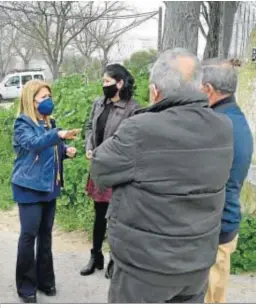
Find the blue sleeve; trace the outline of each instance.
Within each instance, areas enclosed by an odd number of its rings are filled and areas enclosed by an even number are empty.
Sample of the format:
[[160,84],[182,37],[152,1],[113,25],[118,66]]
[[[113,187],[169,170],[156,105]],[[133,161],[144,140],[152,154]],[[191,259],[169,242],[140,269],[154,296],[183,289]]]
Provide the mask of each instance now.
[[68,146],[63,142],[62,143],[61,147],[62,145],[62,151],[63,159],[68,159],[69,157],[67,155],[67,149],[70,147]]
[[14,129],[14,139],[16,143],[17,143],[23,148],[29,151],[39,152],[49,147],[51,147],[58,144],[62,142],[62,141],[59,137],[56,129],[51,129],[50,131],[46,132],[41,136],[38,136],[30,125],[21,119],[17,119],[15,122]]

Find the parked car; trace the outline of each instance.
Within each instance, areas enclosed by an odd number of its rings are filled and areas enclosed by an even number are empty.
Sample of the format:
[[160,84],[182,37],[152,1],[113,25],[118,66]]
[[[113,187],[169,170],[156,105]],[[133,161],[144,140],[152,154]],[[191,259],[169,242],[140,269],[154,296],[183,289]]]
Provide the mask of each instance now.
[[8,73],[0,83],[0,101],[3,100],[12,100],[19,97],[21,93],[22,88],[29,80],[36,79],[44,80],[45,82],[45,76],[43,72],[43,69],[30,69],[28,70],[16,70]]

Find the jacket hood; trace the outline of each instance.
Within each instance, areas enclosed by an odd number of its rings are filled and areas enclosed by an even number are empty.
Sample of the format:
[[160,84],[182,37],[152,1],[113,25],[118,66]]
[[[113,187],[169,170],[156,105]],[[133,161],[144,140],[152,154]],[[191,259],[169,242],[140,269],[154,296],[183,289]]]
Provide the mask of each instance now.
[[[19,119],[20,119],[33,126],[37,126],[30,117],[26,115],[23,113],[22,113],[16,118]],[[50,120],[52,127],[52,128],[56,128],[56,123],[55,119],[51,117]]]
[[17,118],[18,121],[20,119],[33,126],[37,126],[36,125],[31,118],[23,113],[21,113]]
[[173,93],[170,97],[165,98],[160,102],[152,105],[152,106],[146,108],[140,109],[135,112],[135,114],[138,114],[148,112],[160,112],[172,107],[175,107],[198,103],[202,105],[203,107],[207,107],[208,105],[208,99],[206,95],[198,90],[188,85],[174,92]]

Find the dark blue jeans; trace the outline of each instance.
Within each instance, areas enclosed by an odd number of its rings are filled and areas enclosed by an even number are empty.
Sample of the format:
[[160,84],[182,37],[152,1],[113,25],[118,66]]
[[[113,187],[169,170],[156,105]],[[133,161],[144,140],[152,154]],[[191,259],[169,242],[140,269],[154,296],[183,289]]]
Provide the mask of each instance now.
[[[21,229],[18,246],[18,252],[16,268],[16,281],[17,291],[20,296],[26,296],[35,295],[38,287],[43,289],[55,286],[55,279],[53,266],[52,249],[52,230],[54,221],[56,204],[56,200],[31,204],[19,204],[19,210]],[[35,256],[35,241],[37,238],[36,253],[36,259]]]

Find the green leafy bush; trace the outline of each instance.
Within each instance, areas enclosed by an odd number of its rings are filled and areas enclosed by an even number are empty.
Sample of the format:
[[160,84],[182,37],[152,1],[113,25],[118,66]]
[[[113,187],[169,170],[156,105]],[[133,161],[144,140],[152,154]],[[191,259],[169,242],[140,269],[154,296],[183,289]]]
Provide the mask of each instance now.
[[144,74],[148,72],[148,70],[149,66],[153,64],[156,60],[157,56],[157,51],[153,49],[148,49],[150,50],[144,50],[138,51],[132,54],[129,59],[128,59],[124,61],[124,65],[129,69],[133,71],[136,75],[135,75],[137,78],[137,74],[141,73]]
[[0,143],[0,197],[0,209],[9,209],[13,203],[12,198],[10,178],[14,156],[12,145],[12,136],[13,124],[15,117],[15,108],[13,107],[8,110],[0,108],[0,137],[1,135]]
[[[54,114],[57,121],[58,126],[64,128],[82,128],[83,132],[77,140],[68,143],[78,148],[78,156],[73,160],[65,160],[65,170],[64,174],[65,186],[62,196],[58,202],[57,215],[57,221],[65,230],[69,231],[77,229],[84,229],[91,235],[94,214],[92,202],[87,197],[84,189],[88,173],[88,162],[85,158],[84,153],[84,127],[85,123],[88,119],[93,101],[102,94],[100,82],[87,85],[81,75],[76,75],[71,77],[67,77],[57,80],[53,85],[53,93],[56,106]],[[232,255],[232,272],[237,273],[245,271],[256,271],[256,217],[249,215],[254,204],[255,189],[245,184],[243,191],[241,200],[244,205],[244,217],[241,226],[240,235],[237,252]],[[15,118],[16,106],[8,110],[0,109],[0,197],[0,209],[9,209],[13,204],[11,190],[10,178],[14,156],[12,145],[13,123]],[[143,106],[148,105],[148,74],[142,73],[136,75],[136,88],[135,99]]]
[[[67,77],[57,80],[53,85],[53,93],[56,106],[54,116],[55,116],[59,127],[66,128],[83,128],[82,136],[76,141],[68,143],[78,149],[78,154],[74,160],[67,160],[65,163],[65,170],[64,174],[65,186],[58,204],[57,219],[66,230],[80,229],[84,229],[90,233],[92,229],[94,211],[92,203],[85,195],[85,186],[88,175],[88,162],[85,158],[84,150],[85,124],[88,119],[91,109],[93,100],[102,95],[102,87],[101,82],[86,85],[81,75]],[[136,80],[136,89],[135,98],[143,105],[148,104],[148,75],[140,75]]]
[[101,84],[97,83],[86,85],[83,79],[79,74],[71,77],[67,77],[57,80],[53,85],[53,93],[56,106],[54,115],[57,121],[57,125],[63,129],[78,128],[84,129],[78,140],[67,143],[76,147],[78,151],[76,158],[72,160],[66,160],[64,166],[64,179],[65,185],[62,196],[58,202],[57,220],[62,225],[65,230],[84,229],[89,232],[92,228],[93,216],[93,209],[92,204],[85,194],[85,185],[88,174],[88,162],[85,158],[84,144],[85,132],[85,124],[89,116],[92,104],[96,97],[101,94]]
[[256,216],[244,216],[240,226],[238,246],[236,252],[233,254],[231,259],[232,263],[231,269],[232,273],[237,274],[243,272],[251,272],[256,271]]

